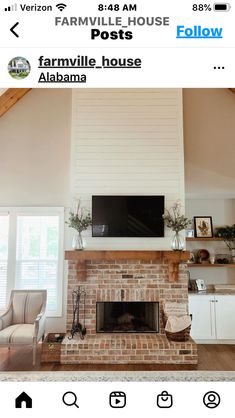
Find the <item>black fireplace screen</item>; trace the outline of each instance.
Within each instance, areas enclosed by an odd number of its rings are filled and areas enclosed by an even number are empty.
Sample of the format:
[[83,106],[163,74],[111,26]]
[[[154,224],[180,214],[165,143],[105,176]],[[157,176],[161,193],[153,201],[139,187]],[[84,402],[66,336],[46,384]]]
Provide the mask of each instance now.
[[106,333],[133,332],[137,333],[152,332],[159,332],[159,302],[97,302],[96,307],[96,331],[99,333]]

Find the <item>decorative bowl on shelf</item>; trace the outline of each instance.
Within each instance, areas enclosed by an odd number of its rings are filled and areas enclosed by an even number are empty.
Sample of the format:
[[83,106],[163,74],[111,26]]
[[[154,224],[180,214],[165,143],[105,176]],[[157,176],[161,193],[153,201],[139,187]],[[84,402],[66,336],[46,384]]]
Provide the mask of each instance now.
[[215,259],[215,263],[220,264],[228,264],[232,262],[232,256],[229,254],[216,254]]
[[208,264],[210,263],[209,258],[210,258],[210,254],[208,250],[204,249],[200,249],[199,251],[198,249],[197,256],[197,262],[200,264]]

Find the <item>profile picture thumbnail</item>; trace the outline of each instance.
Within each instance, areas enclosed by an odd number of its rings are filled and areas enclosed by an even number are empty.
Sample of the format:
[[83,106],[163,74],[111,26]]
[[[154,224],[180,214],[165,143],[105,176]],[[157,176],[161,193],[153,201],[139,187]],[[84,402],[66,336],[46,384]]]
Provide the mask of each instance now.
[[12,59],[11,59],[9,63],[8,64],[8,71],[11,77],[12,77],[15,79],[22,79],[26,78],[29,74],[31,70],[31,67],[29,62],[26,58],[22,57],[16,57]]

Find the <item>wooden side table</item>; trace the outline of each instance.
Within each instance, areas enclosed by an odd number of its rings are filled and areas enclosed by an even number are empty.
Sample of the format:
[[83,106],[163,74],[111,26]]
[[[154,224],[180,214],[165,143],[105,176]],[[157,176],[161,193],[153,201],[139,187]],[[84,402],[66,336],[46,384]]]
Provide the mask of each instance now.
[[42,344],[42,348],[41,361],[43,363],[60,363],[61,347],[61,345],[65,335],[65,333],[50,333],[48,334],[47,334]]

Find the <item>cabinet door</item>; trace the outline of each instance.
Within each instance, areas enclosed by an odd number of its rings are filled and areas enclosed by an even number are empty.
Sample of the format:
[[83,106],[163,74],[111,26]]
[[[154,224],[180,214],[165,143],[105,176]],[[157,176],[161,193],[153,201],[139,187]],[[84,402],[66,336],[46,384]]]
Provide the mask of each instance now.
[[217,339],[235,339],[235,295],[215,295],[215,303],[216,321],[216,325]]
[[215,304],[213,295],[189,295],[189,313],[192,314],[192,318],[191,337],[196,340],[207,340],[216,338],[215,329]]

